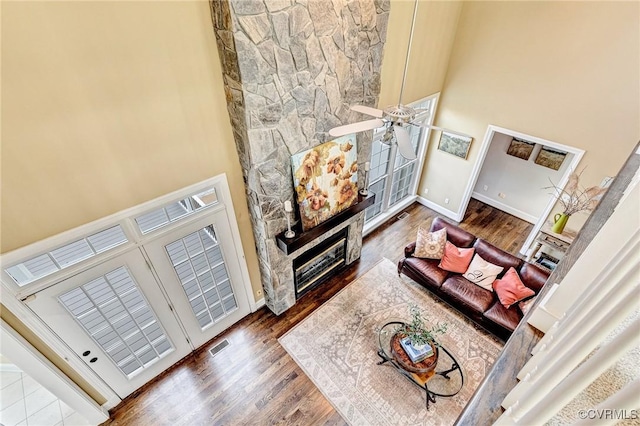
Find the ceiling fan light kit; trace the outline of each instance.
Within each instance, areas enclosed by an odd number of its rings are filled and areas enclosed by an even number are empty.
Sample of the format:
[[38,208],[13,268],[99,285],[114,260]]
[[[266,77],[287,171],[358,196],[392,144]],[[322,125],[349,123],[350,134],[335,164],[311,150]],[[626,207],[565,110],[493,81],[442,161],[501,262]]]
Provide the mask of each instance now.
[[429,109],[415,109],[401,103],[404,90],[411,48],[418,5],[418,0],[415,0],[414,8],[407,51],[398,104],[389,106],[383,110],[363,105],[353,105],[349,109],[376,118],[333,128],[328,132],[332,136],[337,137],[352,133],[356,133],[379,128],[386,126],[386,131],[381,139],[383,143],[391,145],[395,142],[401,155],[408,160],[413,160],[417,158],[411,139],[410,135],[405,126],[410,125],[444,131],[463,136],[468,136],[427,124],[414,122],[417,115]]

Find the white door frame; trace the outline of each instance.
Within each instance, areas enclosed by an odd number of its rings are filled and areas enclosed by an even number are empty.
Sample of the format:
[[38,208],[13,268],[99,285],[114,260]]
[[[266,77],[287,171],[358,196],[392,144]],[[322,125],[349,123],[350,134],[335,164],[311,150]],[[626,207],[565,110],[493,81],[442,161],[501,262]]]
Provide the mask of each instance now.
[[0,320],[0,327],[2,334],[2,354],[11,360],[14,364],[87,420],[90,424],[97,425],[109,419],[108,412],[94,401],[54,365],[30,344],[4,320]]
[[[585,152],[584,150],[544,139],[512,130],[493,125],[489,125],[485,134],[478,157],[471,174],[461,202],[460,208],[456,216],[458,221],[462,220],[467,209],[474,188],[476,184],[488,151],[495,133],[502,133],[520,139],[526,140],[573,154],[573,158],[557,186],[563,188],[566,184],[570,175],[577,167]],[[520,254],[526,255],[532,243],[546,219],[556,203],[555,197],[549,197],[549,201],[534,226],[520,250]]]

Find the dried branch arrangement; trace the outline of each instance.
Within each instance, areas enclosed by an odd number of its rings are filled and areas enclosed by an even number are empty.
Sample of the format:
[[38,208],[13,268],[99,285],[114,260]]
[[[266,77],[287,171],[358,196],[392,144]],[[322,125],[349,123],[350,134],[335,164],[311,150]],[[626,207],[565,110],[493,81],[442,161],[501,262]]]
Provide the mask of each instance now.
[[579,180],[584,168],[580,173],[573,172],[570,176],[567,184],[564,189],[557,186],[551,181],[552,185],[543,189],[555,189],[553,195],[563,207],[563,213],[569,216],[582,211],[592,211],[596,206],[607,189],[599,186],[593,186],[586,188],[579,185]]

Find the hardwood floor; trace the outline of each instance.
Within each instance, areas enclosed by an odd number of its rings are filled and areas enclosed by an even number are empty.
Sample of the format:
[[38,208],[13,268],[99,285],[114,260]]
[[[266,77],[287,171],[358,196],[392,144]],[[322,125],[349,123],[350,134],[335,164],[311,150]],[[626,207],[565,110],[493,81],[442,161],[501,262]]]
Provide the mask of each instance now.
[[[384,257],[397,262],[402,255],[404,246],[415,239],[417,228],[424,223],[429,224],[437,214],[424,206],[415,203],[404,210],[410,215],[402,220],[392,219],[365,238],[361,258],[342,273],[303,296],[293,307],[278,317],[264,307],[251,314],[153,381],[127,398],[112,411],[111,418],[102,425],[226,425],[249,424],[343,425],[344,421],[276,340],[352,281],[363,274]],[[531,229],[532,225],[472,199],[461,227],[516,255]],[[224,338],[231,344],[213,357],[207,351]]]

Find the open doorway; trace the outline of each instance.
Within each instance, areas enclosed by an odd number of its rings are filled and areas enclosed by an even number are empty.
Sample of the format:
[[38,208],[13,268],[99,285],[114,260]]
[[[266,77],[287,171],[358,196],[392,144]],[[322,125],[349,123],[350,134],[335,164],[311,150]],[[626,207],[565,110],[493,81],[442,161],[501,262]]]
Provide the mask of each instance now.
[[[564,188],[571,172],[575,169],[584,154],[583,150],[497,126],[489,125],[481,147],[479,156],[463,198],[462,212],[466,211],[470,198],[475,198],[487,204],[534,224],[531,232],[520,250],[521,255],[526,255],[535,237],[555,204],[555,198],[551,195],[551,191],[543,189],[553,184]],[[542,161],[546,157],[554,157],[555,162]]]

